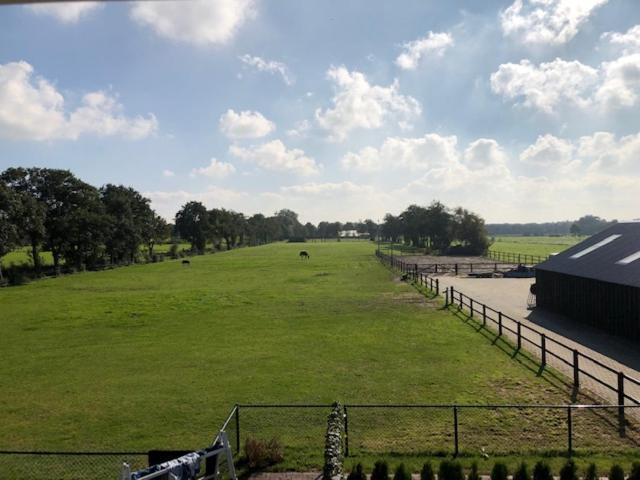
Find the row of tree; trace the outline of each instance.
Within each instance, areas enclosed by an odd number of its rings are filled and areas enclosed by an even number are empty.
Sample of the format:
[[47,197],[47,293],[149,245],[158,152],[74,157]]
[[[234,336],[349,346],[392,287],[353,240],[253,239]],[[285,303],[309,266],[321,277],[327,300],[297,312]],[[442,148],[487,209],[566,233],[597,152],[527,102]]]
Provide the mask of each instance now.
[[387,214],[381,227],[381,234],[384,239],[395,242],[402,241],[406,244],[440,253],[481,254],[485,253],[490,244],[483,219],[474,213],[460,207],[452,209],[435,200],[427,207],[412,205],[396,216]]
[[591,215],[586,215],[574,221],[567,220],[567,221],[536,223],[519,223],[487,224],[488,233],[493,236],[506,235],[540,236],[557,235],[592,235],[616,223],[617,220],[608,221],[597,216]]
[[151,209],[149,200],[132,188],[108,184],[98,189],[79,179],[66,170],[35,168],[10,168],[0,174],[0,258],[14,248],[29,245],[34,271],[39,272],[41,268],[40,252],[44,250],[51,252],[55,269],[59,272],[61,263],[80,269],[106,263],[133,262],[139,254],[142,246],[146,246],[149,255],[153,255],[154,245],[169,235],[170,229],[166,222]]

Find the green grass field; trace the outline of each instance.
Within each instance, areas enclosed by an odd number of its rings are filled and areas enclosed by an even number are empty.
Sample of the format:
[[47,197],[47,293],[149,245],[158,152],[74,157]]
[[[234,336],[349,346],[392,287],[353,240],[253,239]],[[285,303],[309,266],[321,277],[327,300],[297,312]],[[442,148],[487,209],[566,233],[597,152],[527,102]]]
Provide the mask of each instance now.
[[[0,449],[69,450],[144,450],[154,448],[200,448],[208,443],[234,403],[329,403],[335,400],[352,403],[568,403],[570,394],[551,373],[540,375],[523,356],[513,356],[505,345],[439,306],[441,301],[423,297],[376,261],[372,242],[335,242],[304,245],[312,260],[298,260],[300,245],[280,243],[191,258],[191,267],[175,261],[76,274],[0,290],[2,310],[0,416]],[[306,414],[281,412],[264,415],[246,410],[242,414],[244,435],[278,435],[287,448],[284,468],[311,468],[320,464],[326,410]],[[565,437],[562,418],[533,411],[524,424],[521,415],[497,415],[498,429],[484,415],[466,423],[467,433],[486,427],[509,448],[563,449]],[[354,446],[366,460],[388,451],[384,436],[395,435],[417,464],[425,431],[428,417],[403,418],[404,412],[353,419]],[[609,450],[621,447],[613,435],[585,417],[580,432],[582,444]],[[450,447],[451,433],[438,433],[433,444]],[[449,432],[450,416],[446,411],[438,421]],[[544,431],[557,433],[547,445]],[[480,453],[475,443],[468,454]]]
[[521,254],[544,256],[560,252],[568,248],[585,239],[587,237],[565,236],[498,236],[490,247],[490,250],[499,252]]

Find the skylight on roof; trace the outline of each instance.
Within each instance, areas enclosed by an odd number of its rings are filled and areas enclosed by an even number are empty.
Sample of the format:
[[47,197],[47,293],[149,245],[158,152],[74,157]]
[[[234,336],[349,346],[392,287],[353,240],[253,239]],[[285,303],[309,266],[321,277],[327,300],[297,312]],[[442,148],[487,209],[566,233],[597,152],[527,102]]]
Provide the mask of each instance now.
[[616,264],[622,265],[626,265],[631,263],[639,259],[640,259],[640,251],[637,252],[622,259],[616,262]]
[[578,252],[569,257],[572,259],[577,259],[594,251],[601,247],[610,243],[623,235],[620,234],[614,234],[593,245]]

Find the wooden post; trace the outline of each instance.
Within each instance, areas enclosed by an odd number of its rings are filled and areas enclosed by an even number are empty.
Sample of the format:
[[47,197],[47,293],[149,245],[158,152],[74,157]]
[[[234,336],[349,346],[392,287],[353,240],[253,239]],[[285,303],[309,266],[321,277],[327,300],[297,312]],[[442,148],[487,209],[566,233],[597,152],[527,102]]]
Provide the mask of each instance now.
[[456,263],[455,266],[455,274],[457,277],[458,273],[458,263]]
[[473,299],[470,299],[470,315],[472,319],[474,316],[474,303]]
[[487,321],[486,312],[486,305],[484,304],[482,304],[482,311],[483,327],[486,327],[486,319]]
[[440,293],[439,283],[439,279],[437,279],[435,280],[436,290],[436,295],[439,295]]
[[518,321],[517,324],[517,349],[520,350],[521,348],[522,343],[521,338],[521,322]]
[[445,291],[445,308],[448,307],[449,303],[449,291],[448,287]]
[[579,389],[579,353],[577,349],[573,349],[573,367],[574,387],[576,391]]
[[568,456],[571,457],[572,455],[572,410],[571,406],[567,406],[567,416],[568,438]]
[[619,430],[620,436],[625,437],[625,417],[624,406],[625,402],[624,383],[625,376],[623,372],[618,372],[618,412]]
[[454,456],[457,456],[459,452],[459,448],[458,427],[458,407],[454,405],[453,409],[454,417]]
[[546,336],[543,332],[543,334],[541,334],[541,366],[544,367],[546,366]]
[[502,336],[503,325],[502,318],[502,312],[498,312],[498,322],[499,332],[499,336]]

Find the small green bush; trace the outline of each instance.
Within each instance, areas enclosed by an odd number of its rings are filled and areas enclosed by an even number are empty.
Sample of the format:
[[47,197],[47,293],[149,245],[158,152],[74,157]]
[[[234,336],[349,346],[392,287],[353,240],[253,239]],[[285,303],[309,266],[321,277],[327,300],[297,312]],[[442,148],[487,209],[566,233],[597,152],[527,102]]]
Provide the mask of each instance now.
[[543,461],[538,461],[534,467],[533,472],[533,480],[554,480],[550,469],[549,465]]
[[347,478],[347,480],[367,480],[366,475],[363,470],[363,467],[361,463],[358,463],[355,467],[349,474]]
[[508,480],[508,470],[505,464],[501,462],[496,462],[491,472],[491,480]]
[[614,464],[611,468],[609,474],[609,480],[625,480],[625,476],[624,471],[620,465],[616,464]]
[[404,463],[401,463],[396,469],[394,475],[393,480],[411,480],[411,473],[407,471],[406,467],[405,467]]
[[435,476],[434,477],[434,472],[432,466],[430,462],[426,462],[423,466],[420,475],[420,479],[423,480],[434,480]]
[[586,472],[585,470],[584,480],[598,480],[598,475],[596,465],[592,462],[587,468]]
[[517,469],[513,476],[513,480],[531,480],[531,476],[530,475],[526,463],[522,462]]
[[448,460],[444,460],[440,463],[438,475],[438,480],[463,480],[465,479],[462,467],[459,462],[455,461]]
[[561,469],[560,472],[560,480],[578,480],[577,469],[573,460],[569,459]]
[[376,461],[371,476],[371,480],[388,480],[389,476],[388,469],[388,465],[386,461]]
[[480,480],[480,477],[478,471],[478,467],[477,462],[473,462],[471,466],[471,469],[467,477],[467,480]]
[[631,472],[628,478],[628,480],[640,480],[640,462],[633,462],[631,469]]

